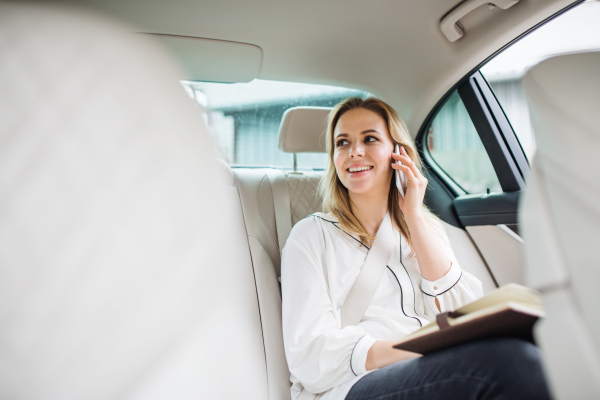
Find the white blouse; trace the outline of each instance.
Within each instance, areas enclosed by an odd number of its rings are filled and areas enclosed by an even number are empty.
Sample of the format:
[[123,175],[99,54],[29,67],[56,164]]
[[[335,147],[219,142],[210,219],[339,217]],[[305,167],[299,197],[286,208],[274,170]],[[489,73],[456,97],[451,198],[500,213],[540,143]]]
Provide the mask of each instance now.
[[283,336],[286,356],[291,373],[292,399],[297,399],[303,387],[313,393],[324,393],[320,399],[333,400],[344,399],[354,383],[367,373],[365,365],[368,351],[376,340],[397,340],[432,321],[439,312],[435,304],[435,297],[439,301],[442,312],[455,309],[482,296],[482,283],[471,274],[461,270],[445,232],[439,223],[435,229],[438,240],[452,264],[448,274],[433,283],[421,277],[416,257],[409,257],[412,249],[396,230],[396,243],[387,268],[364,316],[358,325],[341,328],[340,310],[366,258],[368,250],[357,238],[341,230],[339,223],[332,214],[316,213],[299,222],[294,226],[283,250],[282,261]]

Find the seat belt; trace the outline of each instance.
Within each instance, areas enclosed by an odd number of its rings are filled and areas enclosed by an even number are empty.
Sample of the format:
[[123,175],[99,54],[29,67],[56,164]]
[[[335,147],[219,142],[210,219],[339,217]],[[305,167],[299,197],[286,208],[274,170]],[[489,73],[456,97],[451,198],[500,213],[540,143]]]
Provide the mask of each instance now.
[[[343,329],[346,326],[356,325],[360,322],[366,311],[377,288],[392,254],[394,243],[394,234],[389,211],[384,218],[376,234],[376,238],[354,283],[341,309],[341,325]],[[298,400],[312,400],[316,399],[318,395],[303,389]]]
[[387,266],[393,250],[394,242],[394,234],[389,213],[386,213],[376,235],[376,239],[367,255],[365,262],[348,295],[341,309],[341,324],[342,328],[352,325],[357,325],[362,319],[378,286],[382,276]]
[[[290,199],[287,178],[281,170],[275,169],[266,169],[266,174],[271,186],[273,198],[276,225],[280,258],[282,250],[292,229],[291,220]],[[278,272],[280,275],[280,267]]]

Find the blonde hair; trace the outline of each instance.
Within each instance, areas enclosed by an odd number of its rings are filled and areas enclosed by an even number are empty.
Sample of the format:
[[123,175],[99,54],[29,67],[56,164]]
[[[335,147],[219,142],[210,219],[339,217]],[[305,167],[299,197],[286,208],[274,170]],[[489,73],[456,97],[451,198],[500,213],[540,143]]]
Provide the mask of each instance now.
[[[337,124],[342,115],[351,110],[359,108],[371,111],[382,117],[386,124],[393,143],[404,147],[407,153],[418,169],[422,171],[423,165],[413,141],[403,120],[393,108],[383,101],[375,98],[362,99],[357,97],[353,97],[344,100],[335,106],[329,114],[326,138],[326,150],[328,154],[328,161],[327,166],[319,184],[319,192],[323,199],[323,209],[330,212],[339,220],[342,229],[357,236],[363,244],[370,246],[376,238],[369,234],[352,212],[348,191],[338,177],[334,162],[334,131]],[[399,205],[399,191],[395,189],[395,180],[391,178],[388,202],[388,208],[393,225],[398,229],[412,247],[412,241],[408,226]],[[433,226],[441,227],[438,218],[430,212],[424,204],[423,209],[426,220]],[[410,256],[415,255],[413,250]]]

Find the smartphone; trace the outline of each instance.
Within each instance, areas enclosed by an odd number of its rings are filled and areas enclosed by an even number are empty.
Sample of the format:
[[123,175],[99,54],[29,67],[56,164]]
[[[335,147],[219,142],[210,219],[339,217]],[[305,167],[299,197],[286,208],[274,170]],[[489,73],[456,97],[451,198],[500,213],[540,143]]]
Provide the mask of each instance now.
[[[404,198],[406,192],[407,184],[407,179],[404,173],[405,172],[403,172],[399,170],[395,170],[395,173],[396,185],[399,191],[401,196]],[[396,144],[395,147],[395,152],[396,154],[400,154],[400,149],[398,144]],[[397,164],[399,164],[403,165],[400,161],[396,161]]]

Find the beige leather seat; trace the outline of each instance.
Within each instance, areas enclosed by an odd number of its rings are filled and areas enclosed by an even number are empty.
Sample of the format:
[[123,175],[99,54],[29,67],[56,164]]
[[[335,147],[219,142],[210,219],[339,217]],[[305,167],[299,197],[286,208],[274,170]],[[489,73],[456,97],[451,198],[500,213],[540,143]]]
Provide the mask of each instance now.
[[0,390],[1,399],[270,399],[261,325],[255,283],[239,197],[229,168],[216,162],[211,138],[204,126],[202,112],[186,95],[177,80],[183,75],[154,44],[96,16],[53,6],[0,3],[0,71],[2,115],[0,122]]
[[528,181],[528,188],[519,212],[526,250],[526,278],[529,285],[541,291],[547,316],[538,326],[535,335],[544,352],[544,360],[554,395],[559,399],[600,399],[600,315],[598,311],[597,287],[600,280],[600,183],[598,176],[600,164],[600,51],[562,56],[547,60],[530,70],[524,78],[524,86],[528,100],[538,147]]
[[[321,210],[322,202],[316,191],[322,172],[287,172],[263,169],[234,169],[235,186],[239,190],[253,264],[264,339],[265,352],[269,389],[269,399],[290,399],[290,375],[284,353],[281,314],[281,298],[278,280],[280,273],[280,247],[282,248],[293,225],[310,214]],[[320,152],[324,150],[319,143],[319,138],[324,129],[322,125],[330,109],[311,108],[307,114],[305,108],[287,110],[281,123],[279,147],[283,152]]]

